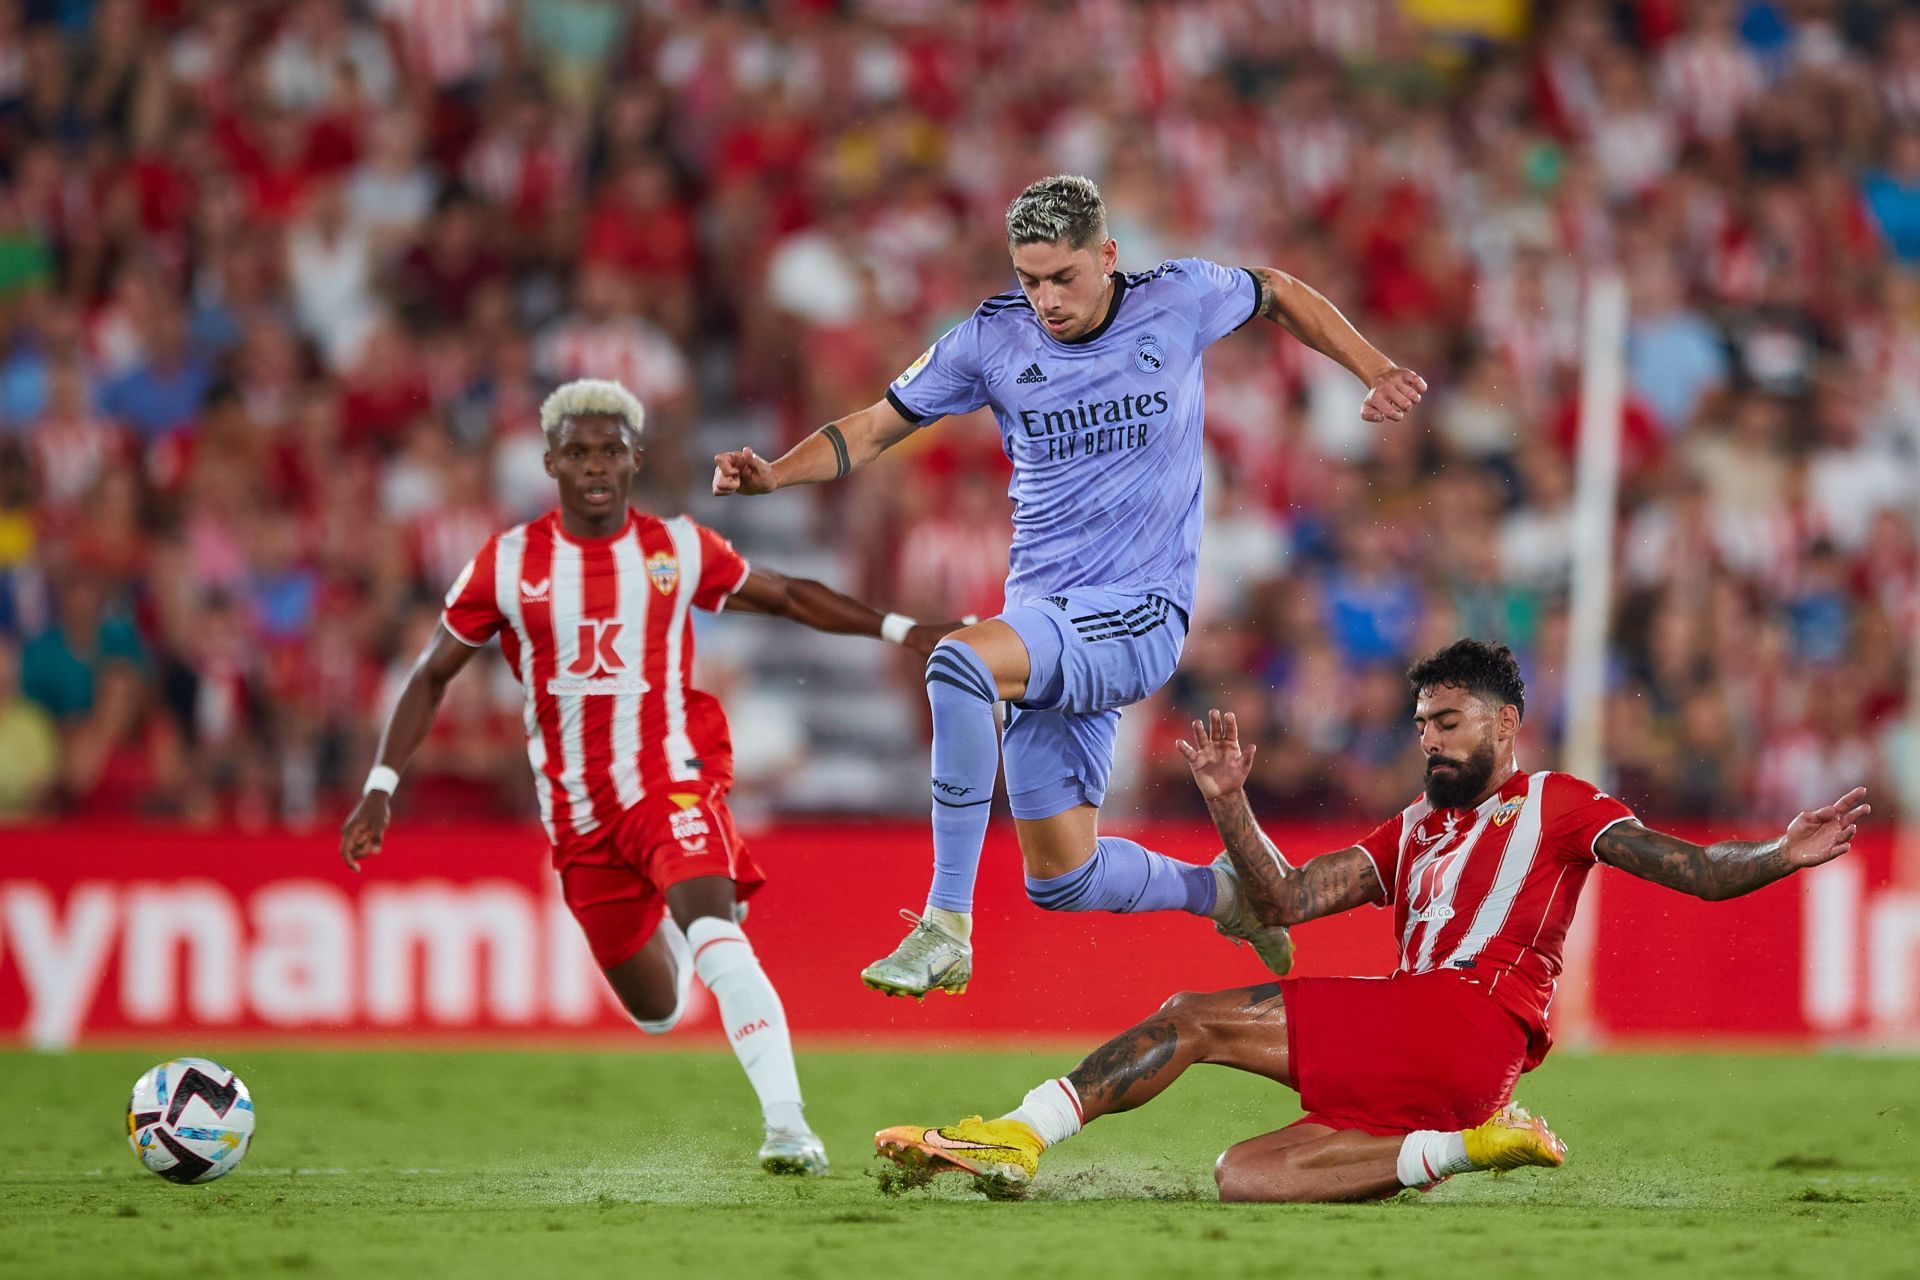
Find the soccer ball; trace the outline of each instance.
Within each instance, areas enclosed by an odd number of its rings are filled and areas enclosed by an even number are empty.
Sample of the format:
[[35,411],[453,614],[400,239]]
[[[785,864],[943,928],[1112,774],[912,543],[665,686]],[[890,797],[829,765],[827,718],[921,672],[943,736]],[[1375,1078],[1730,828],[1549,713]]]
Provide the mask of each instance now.
[[237,1075],[203,1058],[181,1058],[160,1064],[142,1075],[134,1084],[128,1105],[127,1124],[130,1143],[147,1170],[176,1183],[206,1183],[232,1172],[245,1155],[256,1123],[249,1092]]

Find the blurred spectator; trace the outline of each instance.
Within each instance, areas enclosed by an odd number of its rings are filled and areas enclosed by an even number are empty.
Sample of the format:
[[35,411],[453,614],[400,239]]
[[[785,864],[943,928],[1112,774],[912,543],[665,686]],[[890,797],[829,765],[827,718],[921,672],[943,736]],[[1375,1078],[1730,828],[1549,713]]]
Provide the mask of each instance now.
[[426,221],[439,190],[439,178],[433,168],[424,161],[422,131],[417,115],[403,109],[384,114],[372,125],[367,152],[348,181],[345,196],[348,215],[356,228],[365,234],[377,258],[390,257]]
[[125,372],[107,382],[101,390],[101,405],[107,414],[128,426],[148,447],[168,436],[190,432],[203,400],[215,377],[211,360],[194,350],[184,316],[177,305],[167,300],[156,305],[140,331],[138,352]]
[[1670,433],[1689,427],[1703,398],[1725,385],[1729,373],[1724,341],[1705,317],[1685,304],[1678,266],[1661,253],[1637,260],[1630,276],[1632,319],[1628,334],[1628,367],[1633,391],[1651,407],[1665,430]]
[[1888,145],[1886,166],[1869,173],[1863,180],[1862,193],[1872,214],[1895,257],[1904,265],[1920,261],[1920,130],[1902,128]]
[[147,652],[129,615],[109,606],[97,581],[86,574],[64,574],[59,589],[59,620],[27,643],[21,655],[21,691],[59,721],[73,723],[86,717],[96,709],[98,680],[114,663],[143,669]]
[[299,0],[290,7],[266,56],[265,74],[275,104],[294,112],[310,112],[329,102],[339,73],[344,69],[350,73],[367,101],[383,105],[392,95],[395,77],[388,43],[375,28],[354,18],[341,0]]
[[46,709],[21,694],[18,649],[9,641],[0,637],[0,763],[0,824],[32,816],[45,806],[58,777],[60,759],[58,739],[53,719]]
[[337,182],[317,183],[299,217],[287,232],[287,275],[296,316],[308,339],[323,347],[329,366],[340,367],[351,352],[361,349],[377,311],[373,293],[374,249],[368,233],[352,221],[346,200]]
[[[55,722],[57,768],[19,745],[0,806],[141,808],[202,821],[321,821],[363,768],[383,698],[432,631],[435,603],[487,535],[553,505],[536,410],[559,379],[618,377],[648,404],[643,502],[666,514],[700,493],[709,454],[747,441],[768,452],[874,399],[919,350],[1012,281],[1001,232],[1006,200],[1043,169],[1086,171],[1102,182],[1126,268],[1186,253],[1298,271],[1431,386],[1406,423],[1365,424],[1351,375],[1260,323],[1208,352],[1208,523],[1192,634],[1178,680],[1130,724],[1117,801],[1194,812],[1172,739],[1197,710],[1229,703],[1262,749],[1253,785],[1264,799],[1310,815],[1399,804],[1411,747],[1396,670],[1421,646],[1462,631],[1508,640],[1526,663],[1532,765],[1553,763],[1563,706],[1584,283],[1599,269],[1625,272],[1632,306],[1607,741],[1612,788],[1649,812],[1786,811],[1858,777],[1910,780],[1920,579],[1920,107],[1920,19],[1899,5],[1541,5],[1531,20],[1427,29],[1413,15],[1464,7],[1347,3],[950,6],[933,25],[926,5],[634,5],[611,0],[329,0],[0,4],[0,740]],[[700,512],[741,544],[929,618],[997,609],[1012,523],[994,429],[981,415],[918,432],[855,482]],[[774,806],[847,759],[874,761],[858,802],[918,811],[925,791],[893,765],[922,705],[912,666],[841,689],[803,646],[718,618],[717,669]],[[409,787],[423,812],[513,811],[527,803],[515,698],[491,656],[456,687]]]

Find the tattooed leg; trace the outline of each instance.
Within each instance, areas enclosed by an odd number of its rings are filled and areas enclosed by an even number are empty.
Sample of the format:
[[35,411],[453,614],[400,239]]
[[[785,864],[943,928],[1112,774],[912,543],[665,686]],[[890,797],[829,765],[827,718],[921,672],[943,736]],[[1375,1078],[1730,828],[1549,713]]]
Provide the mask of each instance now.
[[1174,996],[1153,1016],[1090,1053],[1067,1078],[1077,1094],[1085,1119],[1136,1108],[1156,1097],[1194,1063],[1232,1066],[1292,1087],[1284,1008],[1278,982],[1208,994],[1184,993]]

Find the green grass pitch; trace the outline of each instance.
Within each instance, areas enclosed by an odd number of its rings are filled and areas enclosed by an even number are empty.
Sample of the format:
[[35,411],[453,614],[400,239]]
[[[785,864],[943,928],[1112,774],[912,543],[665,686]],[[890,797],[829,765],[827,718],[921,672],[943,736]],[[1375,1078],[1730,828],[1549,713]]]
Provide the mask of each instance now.
[[135,1076],[164,1053],[3,1054],[9,1158],[0,1172],[0,1276],[647,1276],[810,1278],[853,1276],[1077,1277],[1426,1276],[1920,1276],[1920,1065],[1911,1060],[1828,1056],[1558,1056],[1523,1084],[1519,1099],[1549,1117],[1572,1150],[1564,1170],[1457,1178],[1432,1194],[1355,1207],[1223,1206],[1213,1200],[1210,1160],[1226,1144],[1296,1117],[1290,1092],[1222,1069],[1197,1068],[1151,1108],[1101,1122],[1047,1159],[1029,1202],[988,1204],[957,1178],[899,1198],[881,1195],[868,1143],[876,1127],[1006,1109],[1036,1080],[1071,1066],[1073,1053],[805,1054],[801,1071],[835,1167],[827,1180],[769,1179],[754,1166],[758,1118],[738,1069],[724,1052],[645,1052],[574,1053],[212,1052],[249,1082],[260,1118],[256,1143],[239,1171],[208,1187],[173,1187],[142,1170],[124,1140],[122,1105]]

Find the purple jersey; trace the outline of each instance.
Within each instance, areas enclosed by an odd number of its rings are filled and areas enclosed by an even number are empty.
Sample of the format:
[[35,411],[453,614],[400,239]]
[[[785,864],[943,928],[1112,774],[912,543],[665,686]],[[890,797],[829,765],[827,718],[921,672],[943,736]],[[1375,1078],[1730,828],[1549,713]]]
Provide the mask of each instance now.
[[899,412],[915,424],[991,405],[1011,462],[1014,535],[1006,593],[1008,609],[1064,589],[1085,587],[1163,596],[1187,612],[1192,607],[1202,515],[1203,352],[1251,318],[1259,291],[1250,272],[1190,257],[1166,262],[1152,272],[1115,274],[1115,293],[1106,320],[1080,341],[1062,342],[1049,335],[1020,291],[995,296],[939,340],[890,385],[886,396]]

